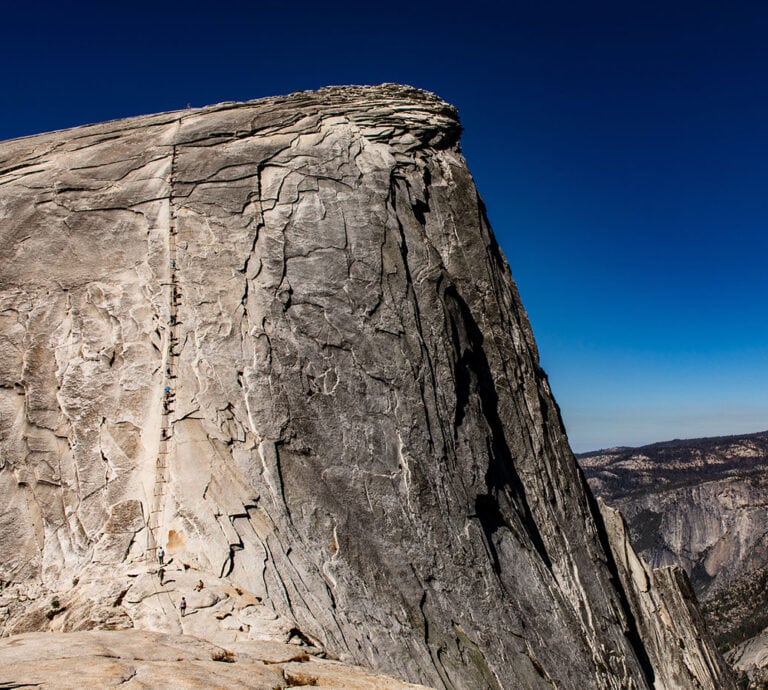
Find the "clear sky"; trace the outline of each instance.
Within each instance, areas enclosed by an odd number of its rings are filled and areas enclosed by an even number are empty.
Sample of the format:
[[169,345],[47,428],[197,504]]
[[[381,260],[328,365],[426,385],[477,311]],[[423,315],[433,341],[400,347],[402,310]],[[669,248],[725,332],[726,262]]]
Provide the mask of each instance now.
[[363,0],[260,2],[32,2],[4,4],[0,26],[0,139],[131,115],[272,95],[331,84],[401,82],[432,90],[459,107],[465,129],[462,146],[526,305],[574,450],[768,429],[768,338],[766,261],[768,248],[768,2],[578,2],[572,1],[367,3]]

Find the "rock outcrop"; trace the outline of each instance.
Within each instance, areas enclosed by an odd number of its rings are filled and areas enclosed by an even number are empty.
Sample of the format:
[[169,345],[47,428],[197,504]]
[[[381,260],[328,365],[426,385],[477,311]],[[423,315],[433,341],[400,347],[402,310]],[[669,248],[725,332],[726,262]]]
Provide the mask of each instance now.
[[[454,109],[430,93],[394,85],[340,88],[119,121],[5,142],[0,150],[0,489],[5,498],[0,529],[0,612],[3,632],[129,627],[196,635],[217,644],[257,639],[293,641],[349,661],[440,688],[615,688],[730,687],[708,639],[684,650],[672,634],[651,642],[633,604],[635,580],[623,578],[611,546],[603,521],[568,446],[523,307],[458,146],[460,126]],[[153,552],[160,544],[170,560],[162,584]],[[642,611],[678,596],[671,581]],[[187,617],[175,614],[182,594],[190,601]],[[695,626],[692,618],[658,625]],[[680,647],[673,653],[655,653],[668,643]]]
[[[746,641],[736,645],[727,652],[726,659],[733,668],[741,682],[739,687],[744,687],[750,690],[764,690],[768,685],[768,629],[764,629],[761,633],[752,637]],[[758,605],[755,610],[760,610]]]
[[598,498],[602,516],[608,531],[612,554],[618,566],[619,578],[629,598],[630,606],[654,667],[666,665],[670,670],[672,687],[688,687],[692,678],[700,685],[705,685],[714,674],[717,687],[727,687],[729,675],[723,670],[708,638],[702,639],[700,631],[706,629],[693,591],[684,570],[677,565],[652,569],[636,554],[631,544],[626,524],[620,512],[606,505]]

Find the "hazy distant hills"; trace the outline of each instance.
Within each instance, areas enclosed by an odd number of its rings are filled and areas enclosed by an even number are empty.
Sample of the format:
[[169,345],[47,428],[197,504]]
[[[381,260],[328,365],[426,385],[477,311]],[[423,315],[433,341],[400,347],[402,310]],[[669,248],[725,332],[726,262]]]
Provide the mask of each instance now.
[[679,562],[689,573],[711,631],[722,648],[727,649],[754,636],[768,626],[768,525],[768,435],[768,431],[744,435],[669,441],[636,448],[615,448],[585,453],[577,456],[595,493],[622,511],[628,521],[634,545],[653,566]]
[[595,451],[576,455],[593,489],[607,500],[614,500],[644,494],[650,489],[657,491],[666,491],[676,488],[729,477],[743,477],[748,474],[761,473],[768,461],[768,431],[751,434],[660,442],[636,448],[620,447]]

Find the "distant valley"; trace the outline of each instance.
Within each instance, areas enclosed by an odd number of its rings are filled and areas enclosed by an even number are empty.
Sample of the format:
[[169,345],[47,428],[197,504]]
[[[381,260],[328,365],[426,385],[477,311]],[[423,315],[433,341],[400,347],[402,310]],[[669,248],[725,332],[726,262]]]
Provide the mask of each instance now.
[[[653,567],[676,563],[682,565],[689,574],[709,628],[721,650],[728,651],[755,637],[768,625],[768,431],[746,435],[670,441],[634,448],[621,447],[581,454],[577,457],[594,492],[609,504],[620,509],[627,520],[635,547]],[[740,653],[737,649],[730,656],[738,667]]]

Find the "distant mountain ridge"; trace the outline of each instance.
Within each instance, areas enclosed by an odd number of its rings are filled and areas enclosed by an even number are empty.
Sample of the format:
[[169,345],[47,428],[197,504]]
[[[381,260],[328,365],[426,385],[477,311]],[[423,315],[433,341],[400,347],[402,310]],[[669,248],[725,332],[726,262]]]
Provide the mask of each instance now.
[[[629,525],[632,541],[645,560],[655,567],[676,563],[682,565],[689,574],[711,632],[722,650],[731,649],[753,638],[768,626],[768,451],[768,430],[750,434],[667,441],[634,448],[620,447],[579,454],[577,458],[594,492],[623,513]],[[739,668],[738,654],[730,655]]]
[[746,472],[760,472],[768,463],[768,431],[747,434],[667,441],[637,447],[618,447],[577,454],[577,458],[593,488],[607,500],[620,498],[644,492],[649,485],[660,489],[659,482],[666,488],[690,482],[690,472],[697,472],[697,481],[720,478],[727,476],[742,476]]

